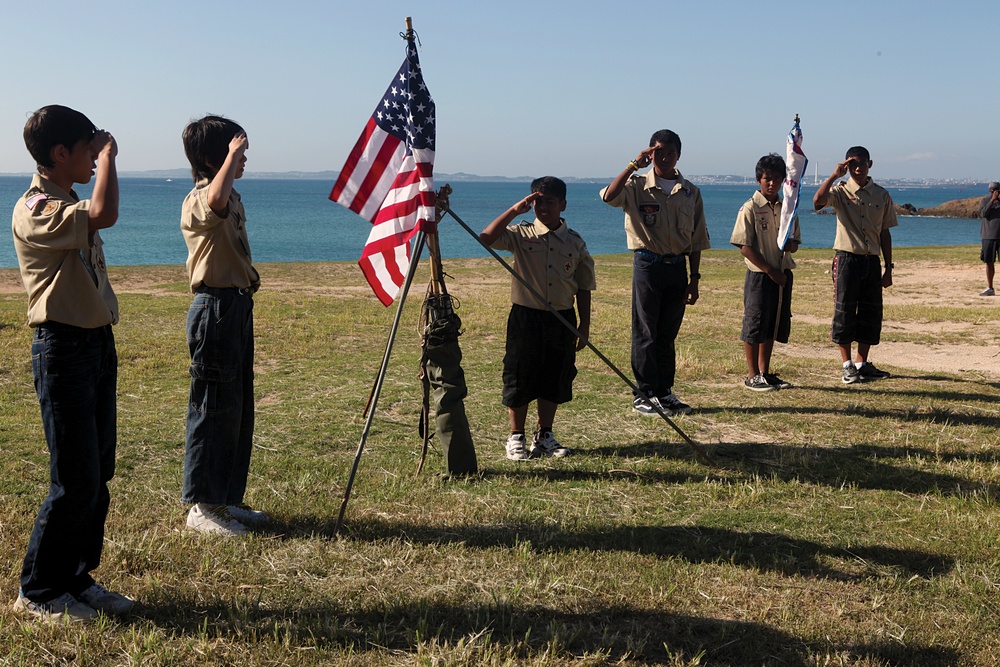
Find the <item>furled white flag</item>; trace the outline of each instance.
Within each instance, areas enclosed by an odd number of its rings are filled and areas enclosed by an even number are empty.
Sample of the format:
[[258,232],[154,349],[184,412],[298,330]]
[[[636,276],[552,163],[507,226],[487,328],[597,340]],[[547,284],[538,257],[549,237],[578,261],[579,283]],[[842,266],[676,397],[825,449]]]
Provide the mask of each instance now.
[[802,133],[800,128],[798,115],[796,115],[794,125],[788,135],[786,150],[786,162],[787,174],[782,186],[783,198],[777,241],[778,248],[784,250],[793,229],[792,222],[797,212],[802,179],[806,172],[808,161],[802,149]]

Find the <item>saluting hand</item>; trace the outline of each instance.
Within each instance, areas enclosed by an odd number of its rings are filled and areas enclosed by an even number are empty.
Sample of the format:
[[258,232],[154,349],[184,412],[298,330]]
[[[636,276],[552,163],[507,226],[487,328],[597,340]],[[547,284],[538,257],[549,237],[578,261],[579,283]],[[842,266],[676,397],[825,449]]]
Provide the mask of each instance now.
[[518,215],[526,213],[531,210],[533,202],[543,195],[541,192],[534,192],[529,195],[514,205],[511,209],[514,213]]
[[639,166],[640,168],[644,168],[648,166],[652,163],[653,155],[656,149],[655,147],[649,147],[641,151],[635,161]]
[[849,158],[837,164],[831,176],[833,178],[839,178],[844,176],[849,172],[849,168],[850,162],[855,158]]
[[93,156],[98,156],[103,153],[109,157],[113,158],[117,156],[118,150],[116,141],[110,133],[104,130],[98,130],[93,137],[91,141],[91,151]]

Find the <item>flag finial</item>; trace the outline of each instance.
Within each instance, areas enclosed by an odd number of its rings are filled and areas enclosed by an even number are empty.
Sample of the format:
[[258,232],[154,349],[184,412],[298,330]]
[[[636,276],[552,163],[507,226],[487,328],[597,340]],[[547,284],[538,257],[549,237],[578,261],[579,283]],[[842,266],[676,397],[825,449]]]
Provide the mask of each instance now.
[[404,34],[404,38],[408,41],[412,41],[414,36],[414,32],[412,26],[412,17],[406,17],[405,20],[406,30]]
[[800,122],[800,119],[798,114],[796,112],[794,119],[794,123],[797,124]]

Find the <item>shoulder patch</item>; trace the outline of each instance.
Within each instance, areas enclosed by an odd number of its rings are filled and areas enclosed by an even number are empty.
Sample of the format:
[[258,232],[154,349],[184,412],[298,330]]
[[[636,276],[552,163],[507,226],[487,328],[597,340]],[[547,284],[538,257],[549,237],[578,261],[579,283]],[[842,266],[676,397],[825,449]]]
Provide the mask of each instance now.
[[31,196],[24,201],[25,205],[28,209],[32,210],[41,202],[50,199],[50,195],[43,192]]
[[56,201],[48,201],[42,211],[42,215],[50,215],[54,213],[57,209],[58,205]]

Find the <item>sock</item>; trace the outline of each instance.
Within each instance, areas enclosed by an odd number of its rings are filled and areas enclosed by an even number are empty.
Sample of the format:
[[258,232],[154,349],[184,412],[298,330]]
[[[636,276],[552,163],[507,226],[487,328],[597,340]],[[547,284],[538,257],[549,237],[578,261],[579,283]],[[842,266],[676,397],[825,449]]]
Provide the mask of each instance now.
[[845,368],[845,369],[853,365],[853,362],[849,360],[844,362],[843,363],[843,368]]

